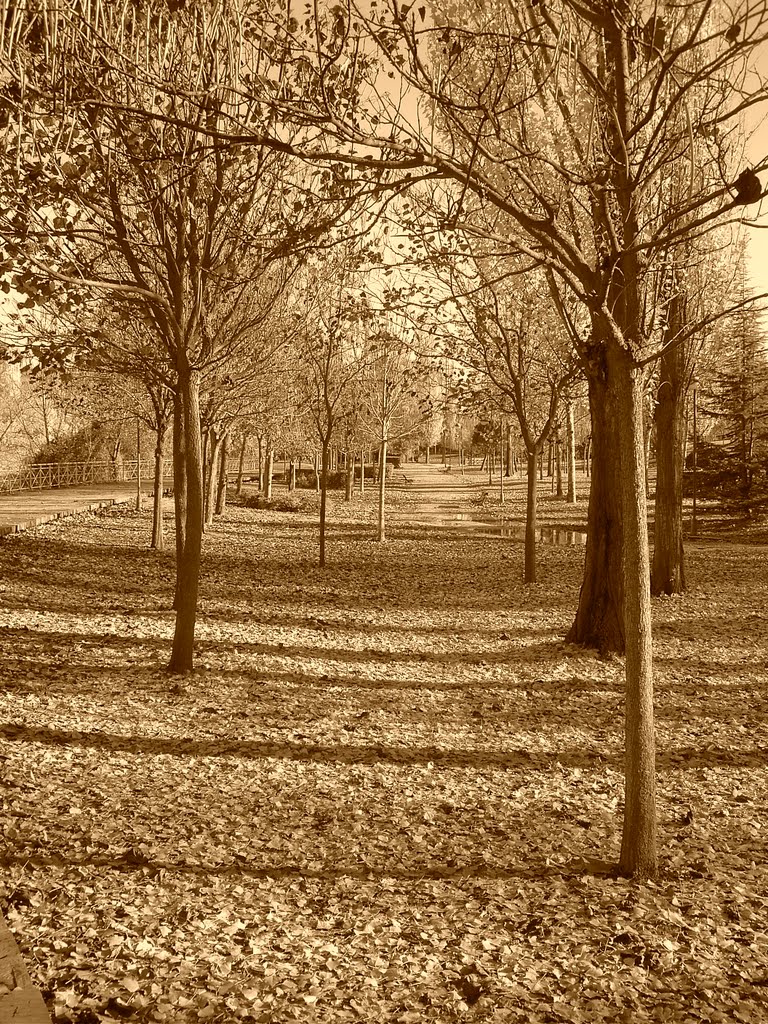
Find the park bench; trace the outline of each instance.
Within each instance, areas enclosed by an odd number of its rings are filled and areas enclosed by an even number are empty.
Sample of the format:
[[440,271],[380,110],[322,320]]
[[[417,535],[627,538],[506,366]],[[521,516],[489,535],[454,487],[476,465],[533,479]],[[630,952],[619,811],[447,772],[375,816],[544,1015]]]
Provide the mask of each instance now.
[[4,920],[0,916],[0,1023],[5,1024],[50,1024],[50,1018],[41,994],[33,985],[22,959],[17,945]]

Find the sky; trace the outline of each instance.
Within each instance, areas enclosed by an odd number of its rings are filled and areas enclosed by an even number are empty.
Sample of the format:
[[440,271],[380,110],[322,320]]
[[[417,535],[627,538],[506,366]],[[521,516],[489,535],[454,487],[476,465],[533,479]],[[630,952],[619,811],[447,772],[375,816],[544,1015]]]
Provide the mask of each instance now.
[[[763,199],[757,208],[749,211],[751,215],[757,214],[757,222],[764,227],[747,227],[750,263],[749,270],[752,287],[758,293],[768,293],[768,199]],[[764,110],[748,119],[747,129],[751,134],[747,144],[747,158],[752,168],[768,161],[768,110]],[[755,65],[757,71],[764,81],[768,79],[768,47],[763,47]],[[768,185],[768,170],[759,174],[764,190]]]

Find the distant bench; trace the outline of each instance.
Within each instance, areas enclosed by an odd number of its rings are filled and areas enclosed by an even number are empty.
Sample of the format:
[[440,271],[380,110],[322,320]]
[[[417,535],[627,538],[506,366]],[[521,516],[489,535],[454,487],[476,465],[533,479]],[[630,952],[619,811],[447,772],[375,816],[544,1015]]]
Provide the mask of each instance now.
[[52,1024],[40,991],[33,985],[22,959],[17,945],[4,920],[0,916],[0,1023],[5,1024]]

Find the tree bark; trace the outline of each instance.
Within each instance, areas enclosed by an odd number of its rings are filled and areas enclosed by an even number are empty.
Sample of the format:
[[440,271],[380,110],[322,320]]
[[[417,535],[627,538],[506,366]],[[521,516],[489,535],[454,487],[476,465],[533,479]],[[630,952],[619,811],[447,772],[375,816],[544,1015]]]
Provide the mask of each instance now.
[[575,429],[573,403],[567,396],[565,402],[566,426],[567,478],[566,500],[570,504],[577,503],[576,479]]
[[204,523],[205,521],[205,514],[207,507],[208,484],[210,477],[210,463],[209,461],[210,449],[211,427],[206,427],[202,432],[201,436],[202,450],[203,491],[204,501]]
[[274,450],[270,441],[268,443],[265,461],[264,476],[264,494],[267,501],[272,501],[273,485]]
[[245,455],[247,444],[247,437],[244,435],[242,439],[241,444],[238,461],[238,469],[236,487],[236,493],[239,497],[242,493]]
[[182,562],[186,539],[187,505],[187,475],[186,471],[184,417],[182,399],[178,385],[174,398],[173,462],[174,472],[174,499],[176,566],[176,587],[173,608],[178,610],[180,598],[179,592],[180,576],[178,568]]
[[622,545],[622,512],[620,498],[620,466],[617,447],[613,442],[618,413],[613,389],[608,387],[608,375],[603,352],[599,345],[594,347],[592,361],[596,366],[587,378],[592,430],[591,457],[591,483],[588,509],[587,536],[584,571],[578,606],[574,622],[566,638],[569,642],[597,648],[603,654],[624,652]]
[[346,454],[345,495],[345,502],[351,502],[353,490],[354,472],[355,459],[353,451],[347,450]]
[[557,497],[563,497],[563,469],[562,446],[560,436],[559,427],[555,426],[554,436],[555,462],[556,494]]
[[612,381],[618,414],[616,422],[621,468],[621,505],[624,525],[622,561],[625,583],[623,594],[624,629],[626,640],[625,791],[624,823],[619,868],[623,875],[638,878],[653,878],[657,872],[656,831],[655,760],[652,657],[651,610],[649,580],[650,568],[645,487],[642,371],[633,367],[630,354],[615,342],[608,347],[608,359],[613,365]]
[[653,430],[653,412],[648,410],[648,396],[644,395],[643,438],[644,474],[645,481],[646,503],[650,497],[650,458]]
[[218,471],[222,442],[222,436],[215,427],[211,427],[208,433],[209,441],[209,459],[205,481],[205,510],[204,523],[205,527],[211,526],[213,522],[216,498],[216,489],[218,481]]
[[194,656],[194,639],[201,558],[203,523],[203,475],[199,401],[199,372],[183,363],[179,373],[179,383],[184,429],[184,458],[186,489],[185,540],[181,558],[177,566],[177,604],[175,630],[169,670],[175,673],[192,671]]
[[141,423],[137,416],[136,428],[137,446],[137,455],[136,496],[135,507],[137,512],[142,512],[143,508],[142,489],[141,466]]
[[[629,67],[629,0],[614,3],[605,22],[605,52],[611,91],[615,102],[607,119],[610,142],[611,178],[622,223],[621,252],[612,273],[608,306],[613,323],[606,322],[598,340],[603,341],[607,374],[607,409],[613,414],[604,425],[614,429],[618,454],[623,589],[621,604],[625,645],[625,808],[619,869],[623,874],[638,878],[654,877],[657,871],[655,784],[655,751],[653,697],[650,578],[645,477],[643,373],[633,360],[643,344],[642,304],[639,277],[641,270],[636,244],[640,236],[639,219],[640,194],[626,158],[631,119],[628,95]],[[604,314],[593,311],[593,326],[599,326]],[[604,430],[603,443],[607,448],[608,434]]]
[[223,435],[219,460],[219,470],[215,509],[216,515],[223,515],[226,506],[227,488],[228,455],[229,453],[229,434],[227,430]]
[[362,496],[365,492],[365,448],[361,449],[360,474],[360,493]]
[[163,494],[164,479],[163,475],[165,439],[167,431],[167,418],[158,422],[156,429],[156,439],[154,469],[153,525],[152,530],[151,548],[158,550],[164,550]]
[[539,455],[539,447],[535,447],[527,454],[527,493],[524,564],[524,580],[526,584],[536,582],[536,548],[538,477],[537,467]]
[[684,369],[684,354],[680,345],[673,344],[664,351],[660,363],[660,376],[654,416],[656,428],[656,464],[657,468],[655,500],[654,547],[651,577],[651,590],[654,595],[682,593],[685,589],[685,574],[683,528],[683,476],[686,439]]
[[325,568],[326,560],[325,554],[326,548],[326,524],[328,481],[330,454],[328,442],[323,442],[321,452],[320,485],[319,546],[319,564],[321,568]]
[[385,505],[387,454],[388,444],[386,436],[381,439],[379,459],[378,490],[378,507],[377,542],[384,542],[386,538],[385,523]]

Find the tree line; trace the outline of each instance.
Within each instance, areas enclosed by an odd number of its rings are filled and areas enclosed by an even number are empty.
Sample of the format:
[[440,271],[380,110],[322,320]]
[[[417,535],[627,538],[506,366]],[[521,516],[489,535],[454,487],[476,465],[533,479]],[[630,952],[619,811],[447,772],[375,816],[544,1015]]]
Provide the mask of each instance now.
[[[386,310],[443,347],[441,353],[470,376],[481,370],[520,429],[529,466],[529,507],[535,507],[535,461],[577,376],[585,379],[591,420],[592,468],[584,581],[569,640],[624,653],[626,677],[626,800],[620,867],[627,875],[650,876],[657,872],[651,592],[683,588],[682,477],[686,399],[704,339],[753,307],[735,292],[733,246],[747,214],[762,197],[763,155],[751,162],[745,157],[745,124],[766,93],[752,65],[768,29],[766,2],[740,0],[736,4],[573,1],[408,4],[348,0],[301,10],[263,0],[194,0],[144,5],[133,0],[16,4],[2,2],[3,270],[7,289],[75,326],[56,358],[100,349],[116,320],[120,345],[170,397],[175,473],[177,581],[172,670],[191,668],[205,506],[201,403],[228,393],[239,359],[243,378],[274,357],[300,326],[320,339],[300,368],[318,383],[329,366],[332,337],[355,337],[354,302],[341,313],[318,306],[311,275],[327,263],[337,284],[354,263],[348,247],[366,238],[382,249],[392,283],[378,293]],[[654,559],[648,544],[646,484],[647,397],[652,380],[658,468]],[[322,440],[338,409],[333,387],[320,386],[312,413]]]

